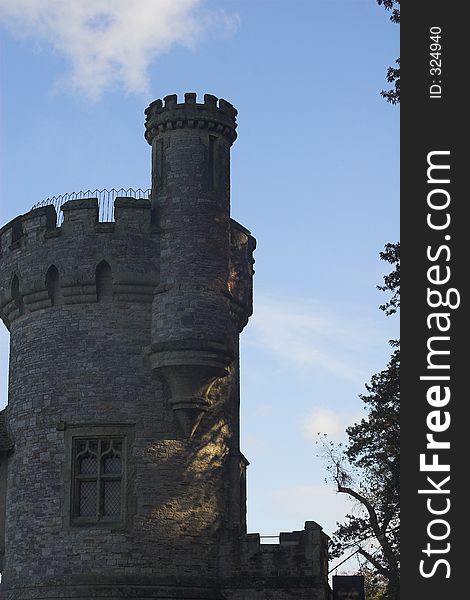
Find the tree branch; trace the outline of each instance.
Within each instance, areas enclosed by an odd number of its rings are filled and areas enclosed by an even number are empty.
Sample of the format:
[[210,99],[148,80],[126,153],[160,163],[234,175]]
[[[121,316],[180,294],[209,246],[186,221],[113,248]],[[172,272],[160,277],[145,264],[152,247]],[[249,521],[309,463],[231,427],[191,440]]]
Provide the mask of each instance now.
[[388,579],[390,578],[390,572],[371,554],[362,548],[358,546],[358,551],[364,558],[370,562],[381,575]]
[[347,494],[360,502],[366,509],[369,515],[369,521],[373,532],[383,551],[389,565],[395,570],[397,567],[397,562],[391,546],[386,536],[384,528],[380,527],[375,509],[369,501],[362,495],[353,489],[352,488],[341,485],[339,481],[339,475],[337,475],[336,480],[338,492]]

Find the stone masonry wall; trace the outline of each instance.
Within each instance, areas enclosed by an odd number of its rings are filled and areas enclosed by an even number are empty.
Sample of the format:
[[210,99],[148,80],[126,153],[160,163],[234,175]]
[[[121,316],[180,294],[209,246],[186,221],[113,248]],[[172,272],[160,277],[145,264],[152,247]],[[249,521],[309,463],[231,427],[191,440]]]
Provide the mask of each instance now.
[[[127,587],[138,580],[137,590],[147,581],[156,589],[157,582],[185,581],[216,578],[219,566],[219,535],[230,514],[228,482],[233,468],[230,454],[238,451],[238,440],[232,436],[238,407],[236,360],[226,376],[209,394],[210,407],[195,437],[185,439],[168,404],[166,387],[151,372],[148,357],[151,338],[151,305],[153,288],[159,283],[159,237],[150,225],[150,206],[143,201],[116,200],[116,223],[97,223],[95,201],[73,201],[64,206],[65,219],[62,228],[54,228],[55,216],[47,209],[37,209],[21,218],[23,235],[12,241],[12,227],[1,229],[2,255],[0,278],[2,282],[2,316],[10,328],[11,349],[8,421],[16,447],[9,464],[5,565],[2,585],[7,598],[40,598],[42,593],[26,591],[35,585],[49,597],[74,597],[76,585],[87,585],[90,598],[98,593],[98,582],[109,580],[114,585]],[[122,528],[82,527],[71,526],[68,502],[67,443],[76,432],[87,431],[124,431],[129,442],[126,522]],[[94,270],[103,259],[110,263],[113,281],[111,298],[98,302]],[[60,303],[53,305],[45,281],[50,265],[56,266],[60,279]],[[11,296],[11,280],[18,277],[21,302]]]

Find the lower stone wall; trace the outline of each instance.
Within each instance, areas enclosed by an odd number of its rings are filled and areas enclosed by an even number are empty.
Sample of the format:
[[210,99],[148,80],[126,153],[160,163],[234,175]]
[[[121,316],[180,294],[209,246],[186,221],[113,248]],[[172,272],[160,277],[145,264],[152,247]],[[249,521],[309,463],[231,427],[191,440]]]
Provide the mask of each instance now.
[[119,586],[115,585],[90,586],[44,587],[24,590],[19,592],[10,593],[6,591],[3,596],[0,590],[0,600],[96,600],[121,600],[125,598],[131,600],[226,600],[226,596],[222,595],[219,591],[205,587],[195,588],[186,588],[170,586],[150,586],[144,585]]
[[240,571],[248,575],[265,578],[274,577],[314,577],[323,578],[326,582],[328,567],[328,536],[324,534],[320,525],[313,521],[306,521],[304,530],[279,533],[279,544],[260,544],[260,534],[248,534],[243,538],[241,548],[241,558]]
[[223,586],[224,597],[228,600],[331,600],[331,590],[328,583],[328,536],[324,534],[320,525],[313,521],[306,521],[304,530],[280,533],[278,544],[261,544],[259,534],[248,534],[242,537],[241,541],[237,576]]
[[120,600],[124,598],[131,600],[331,600],[331,592],[328,586],[316,578],[273,578],[269,580],[233,579],[210,581],[202,578],[198,581],[182,578],[178,580],[161,578],[157,581],[144,578],[129,583],[106,582],[104,577],[101,583],[87,584],[76,582],[65,586],[60,580],[52,581],[42,581],[43,585],[28,586],[14,591],[0,591],[0,599],[5,600]]
[[258,589],[254,588],[240,587],[240,589],[224,591],[225,600],[330,600],[331,598],[329,589],[317,583],[313,583],[303,585],[297,580],[290,588],[278,587]]

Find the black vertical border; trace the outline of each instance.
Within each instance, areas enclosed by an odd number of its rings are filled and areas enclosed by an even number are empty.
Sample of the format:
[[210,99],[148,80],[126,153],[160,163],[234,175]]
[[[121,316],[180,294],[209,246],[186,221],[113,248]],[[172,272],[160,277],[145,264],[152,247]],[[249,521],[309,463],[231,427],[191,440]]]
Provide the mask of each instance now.
[[[467,339],[470,335],[470,321],[468,297],[469,261],[466,239],[470,239],[468,220],[470,201],[467,180],[469,154],[466,145],[470,129],[466,93],[469,28],[463,13],[464,3],[429,0],[422,2],[404,0],[401,7],[401,244],[402,251],[401,278],[401,356],[401,445],[402,455],[401,502],[401,560],[402,568],[401,595],[402,599],[449,600],[466,596],[467,587],[465,568],[467,537],[470,532],[465,510],[470,504],[470,476],[469,461],[470,433],[466,415],[470,400],[465,377],[470,370],[470,356]],[[435,439],[450,441],[450,449],[439,451],[439,462],[450,464],[450,472],[423,473],[419,467],[419,454],[426,452],[427,416],[433,409],[426,400],[427,388],[440,382],[420,381],[420,376],[431,374],[427,367],[428,340],[437,330],[428,328],[427,316],[436,310],[428,307],[427,287],[445,289],[456,288],[460,295],[460,307],[453,309],[442,307],[437,310],[450,314],[451,325],[448,332],[449,342],[441,342],[441,348],[450,349],[450,355],[442,355],[440,363],[450,363],[450,381],[441,383],[450,387],[451,398],[447,406],[440,409],[450,413],[451,423],[448,430],[435,435]],[[428,211],[427,196],[432,186],[427,182],[428,152],[450,150],[450,184],[439,186],[447,190],[452,198],[449,207],[451,222],[446,231],[432,231],[426,223]],[[441,27],[441,75],[430,74],[430,27]],[[429,522],[440,517],[450,524],[450,536],[440,541],[430,539],[428,534]],[[439,286],[429,285],[427,269],[437,263],[444,269],[450,267],[450,282]],[[425,477],[430,476],[439,484],[449,474],[451,480],[441,488],[449,490],[449,494],[418,494],[418,489],[433,489]],[[435,251],[442,245],[449,246],[450,259],[443,249],[437,262],[430,262],[426,255],[428,245]],[[451,501],[449,512],[442,515],[430,515],[426,498],[431,498],[432,508],[443,509],[447,504],[446,497]],[[429,91],[434,79],[442,85],[441,98],[431,98]],[[446,525],[437,523],[430,527],[434,535],[445,535]],[[419,572],[422,560],[423,570],[433,576],[425,577]],[[429,542],[433,551],[429,556],[424,552]],[[449,562],[449,570],[445,563],[436,564],[440,558]],[[444,370],[434,370],[433,374],[444,375]]]

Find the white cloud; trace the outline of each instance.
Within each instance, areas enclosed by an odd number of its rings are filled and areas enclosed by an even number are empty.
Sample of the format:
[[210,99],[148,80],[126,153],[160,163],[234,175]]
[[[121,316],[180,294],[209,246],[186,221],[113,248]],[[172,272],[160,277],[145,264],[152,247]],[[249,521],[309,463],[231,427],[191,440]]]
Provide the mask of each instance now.
[[328,437],[336,439],[343,436],[346,425],[343,416],[326,408],[319,407],[303,418],[301,424],[302,432],[307,439],[315,439],[318,433],[326,433]]
[[345,433],[346,428],[355,422],[359,422],[364,415],[353,415],[343,412],[336,412],[324,407],[316,407],[313,411],[303,417],[300,423],[301,429],[303,434],[306,439],[311,440],[316,439],[318,434],[327,434],[328,438],[334,440],[338,441],[346,438]]
[[237,23],[237,16],[228,16],[222,12],[198,11],[204,0],[88,0],[84,1],[64,0],[0,0],[0,20],[10,27],[15,35],[45,40],[70,61],[72,69],[66,81],[73,89],[93,99],[99,98],[106,89],[115,84],[122,85],[129,93],[148,93],[149,67],[153,60],[176,44],[181,44],[191,48],[206,29],[228,31],[233,30]]
[[314,302],[305,302],[287,299],[268,298],[258,293],[256,300],[256,306],[245,339],[247,343],[269,350],[285,362],[304,368],[318,367],[344,379],[361,383],[369,378],[369,354],[378,342],[383,345],[383,339],[378,335],[371,321],[361,318],[348,307],[336,307],[336,313]]

